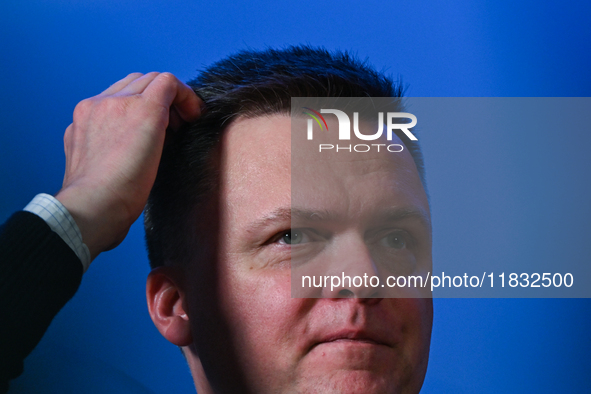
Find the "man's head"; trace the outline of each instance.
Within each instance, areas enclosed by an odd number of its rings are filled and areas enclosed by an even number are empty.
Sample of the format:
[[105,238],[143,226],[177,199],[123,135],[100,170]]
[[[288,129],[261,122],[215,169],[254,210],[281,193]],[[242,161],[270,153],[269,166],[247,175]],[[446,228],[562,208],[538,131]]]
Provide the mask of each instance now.
[[[146,235],[151,264],[155,268],[148,281],[148,300],[151,316],[164,337],[184,348],[200,394],[211,387],[220,392],[418,392],[426,372],[433,307],[428,299],[365,299],[366,295],[354,289],[347,290],[353,298],[291,299],[290,290],[292,244],[290,133],[291,97],[398,97],[403,92],[388,78],[343,53],[334,54],[305,47],[294,47],[279,51],[243,52],[215,64],[190,83],[208,108],[200,120],[176,135],[168,135],[157,179],[146,210]],[[372,156],[355,167],[354,175],[343,182],[335,181],[335,189],[350,190],[346,205],[333,203],[330,194],[316,200],[316,206],[307,207],[314,211],[338,214],[355,212],[356,222],[341,221],[324,226],[323,232],[343,245],[338,252],[369,269],[379,269],[367,244],[382,245],[394,226],[409,234],[408,246],[402,249],[424,264],[430,264],[431,250],[428,204],[421,181],[422,163],[419,147],[405,139],[406,150],[397,156]],[[384,213],[377,206],[425,212],[424,224],[414,221],[383,222],[378,232],[364,226]],[[347,183],[353,180],[361,187],[352,192]],[[345,160],[347,168],[355,162]]]

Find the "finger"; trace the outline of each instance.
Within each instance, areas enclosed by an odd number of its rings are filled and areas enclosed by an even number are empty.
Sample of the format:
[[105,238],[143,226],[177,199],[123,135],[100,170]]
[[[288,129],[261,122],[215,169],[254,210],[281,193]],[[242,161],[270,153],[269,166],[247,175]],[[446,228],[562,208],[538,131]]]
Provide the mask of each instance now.
[[169,107],[173,105],[181,118],[186,122],[190,122],[196,120],[201,113],[201,109],[203,102],[190,87],[183,83],[170,73],[162,73],[150,83],[143,93],[152,100],[157,100],[163,105]]
[[103,96],[115,94],[124,88],[130,83],[135,80],[143,76],[144,75],[138,72],[136,73],[132,73],[117,82],[113,84],[108,88],[99,94],[98,96]]
[[174,107],[182,119],[187,122],[195,121],[201,114],[204,107],[204,102],[189,86],[179,81],[178,90],[173,103]]
[[136,79],[131,82],[117,93],[118,96],[130,95],[141,94],[145,89],[160,73],[156,72],[152,72],[146,74],[141,77]]
[[176,131],[177,130],[185,123],[180,116],[174,106],[170,108],[169,122],[168,127],[169,128]]

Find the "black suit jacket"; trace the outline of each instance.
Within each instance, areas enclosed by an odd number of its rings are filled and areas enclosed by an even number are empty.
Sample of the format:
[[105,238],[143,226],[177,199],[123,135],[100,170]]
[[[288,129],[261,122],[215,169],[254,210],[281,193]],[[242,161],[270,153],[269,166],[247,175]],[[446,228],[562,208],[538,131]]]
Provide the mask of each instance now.
[[12,215],[4,225],[0,226],[0,394],[8,391],[9,380],[14,379],[22,373],[24,359],[39,342],[54,317],[58,312],[76,292],[80,284],[83,272],[81,262],[72,249],[38,216],[29,212],[21,211]]

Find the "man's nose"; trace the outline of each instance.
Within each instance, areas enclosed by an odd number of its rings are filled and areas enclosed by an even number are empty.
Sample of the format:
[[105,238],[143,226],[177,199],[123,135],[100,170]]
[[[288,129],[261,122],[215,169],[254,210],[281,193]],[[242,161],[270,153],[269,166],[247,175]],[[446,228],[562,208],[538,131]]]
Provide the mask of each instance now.
[[322,298],[377,298],[381,297],[381,279],[376,265],[372,258],[370,251],[362,238],[353,236],[349,236],[342,239],[336,244],[330,257],[330,264],[328,265],[326,275],[330,275],[330,280],[327,286],[323,287]]

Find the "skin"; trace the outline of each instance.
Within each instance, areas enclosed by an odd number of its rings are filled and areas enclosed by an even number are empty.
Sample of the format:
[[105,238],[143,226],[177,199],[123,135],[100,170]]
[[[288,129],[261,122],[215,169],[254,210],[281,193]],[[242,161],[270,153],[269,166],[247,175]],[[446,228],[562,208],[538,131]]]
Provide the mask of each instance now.
[[130,227],[142,212],[155,179],[167,129],[174,131],[183,123],[196,120],[200,114],[203,103],[188,86],[169,73],[152,72],[147,74],[133,73],[114,84],[100,94],[82,101],[75,107],[72,124],[65,130],[64,143],[66,158],[66,168],[62,188],[56,197],[74,217],[93,259],[101,252],[112,249],[124,239]]
[[[320,230],[324,236],[310,238],[300,246],[324,262],[346,262],[343,267],[381,276],[391,273],[380,257],[388,229],[403,229],[414,238],[413,248],[396,250],[396,256],[412,256],[420,272],[431,265],[431,247],[428,203],[412,160],[407,153],[386,160],[381,156],[368,156],[360,166],[345,154],[339,164],[321,163],[322,172],[309,171],[313,181],[297,187],[306,196],[306,184],[317,192],[313,204],[302,208],[321,211],[332,210],[341,220],[310,223],[281,215],[261,226],[252,225],[280,209],[291,208],[290,118],[278,115],[251,119],[239,119],[230,125],[214,157],[223,175],[210,202],[195,211],[195,234],[187,234],[189,241],[199,239],[205,247],[195,248],[190,261],[153,270],[147,281],[148,310],[157,328],[171,343],[183,347],[199,393],[415,393],[420,390],[427,366],[432,318],[432,300],[416,298],[385,298],[379,289],[341,287],[310,298],[291,298],[291,258],[298,249],[285,244],[282,235],[292,227]],[[166,133],[199,116],[202,103],[192,90],[169,73],[134,73],[113,85],[106,91],[79,104],[64,137],[67,166],[62,189],[56,196],[73,215],[93,258],[119,244],[142,211],[155,178]],[[382,222],[379,207],[409,208],[422,213],[425,220]],[[378,227],[384,236],[368,236]],[[350,191],[348,199],[342,199],[343,191]]]
[[[431,234],[428,202],[413,160],[408,153],[367,155],[361,162],[358,155],[344,155],[328,160],[323,157],[304,157],[302,162],[313,163],[302,170],[306,179],[292,196],[290,118],[282,114],[251,119],[239,119],[228,127],[216,157],[222,176],[217,194],[210,204],[197,212],[198,223],[208,223],[208,232],[196,226],[209,249],[195,249],[195,259],[188,264],[158,269],[149,276],[147,290],[150,313],[156,325],[167,339],[184,348],[199,393],[227,392],[276,393],[418,393],[426,373],[432,321],[432,301],[428,298],[384,298],[387,294],[373,288],[341,287],[315,296],[325,298],[291,298],[291,255],[311,254],[322,261],[338,262],[353,275],[364,272],[382,277],[390,273],[384,255],[413,259],[418,271],[429,270],[431,263]],[[272,214],[299,204],[305,210],[334,213],[337,220],[309,220]],[[281,235],[293,228],[321,229],[323,236],[311,236],[298,246],[287,245]],[[410,245],[402,250],[385,248],[383,240],[394,231],[405,231]],[[402,208],[421,213],[415,217],[382,221],[384,210]],[[417,297],[422,295],[411,291],[405,297]],[[297,193],[315,198],[299,198]]]

